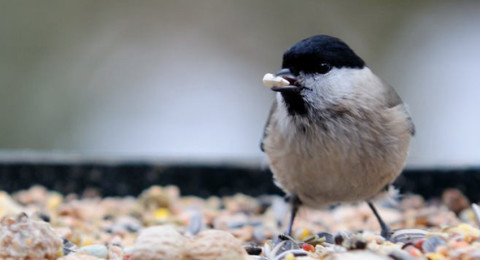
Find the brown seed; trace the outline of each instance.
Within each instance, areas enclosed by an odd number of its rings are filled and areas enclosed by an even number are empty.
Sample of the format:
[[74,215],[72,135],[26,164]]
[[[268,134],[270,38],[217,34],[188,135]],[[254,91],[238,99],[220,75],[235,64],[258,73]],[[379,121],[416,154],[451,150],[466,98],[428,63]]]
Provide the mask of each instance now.
[[442,197],[442,202],[452,211],[456,214],[458,215],[461,211],[469,207],[470,205],[469,201],[461,191],[457,189],[448,189],[443,192]]
[[133,260],[154,260],[158,259],[167,260],[181,260],[185,259],[185,251],[184,253],[185,246],[188,242],[188,239],[182,235],[172,226],[155,226],[142,230],[132,251],[130,259]]
[[231,234],[227,232],[218,230],[207,230],[200,233],[195,237],[192,240],[187,246],[186,251],[187,259],[192,260],[196,260],[229,259],[243,259],[248,255],[242,246],[240,241]]

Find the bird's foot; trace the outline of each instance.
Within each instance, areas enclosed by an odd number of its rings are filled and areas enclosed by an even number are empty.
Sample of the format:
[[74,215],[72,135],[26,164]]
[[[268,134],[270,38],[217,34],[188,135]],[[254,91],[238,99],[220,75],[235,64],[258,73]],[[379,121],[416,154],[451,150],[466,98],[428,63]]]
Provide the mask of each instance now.
[[385,240],[390,241],[392,233],[391,232],[389,227],[387,226],[389,225],[386,225],[381,227],[381,232],[380,234]]
[[287,234],[281,233],[283,234],[279,234],[276,238],[273,239],[273,243],[276,244],[277,244],[283,241],[290,241],[298,243],[298,241],[291,236]]
[[297,257],[303,256],[307,256],[307,252],[306,252],[301,248],[302,242],[297,241],[292,237],[285,234],[279,234],[272,242],[271,246],[267,247],[270,249],[265,250],[265,256],[269,259],[284,259],[287,254],[292,254]]
[[300,244],[306,243],[314,245],[326,242],[327,243],[334,244],[334,237],[332,234],[325,232],[320,232],[316,234],[308,236],[301,240],[298,240],[291,236],[287,234],[279,234],[274,240],[274,244],[277,244],[283,241],[291,241],[295,243]]

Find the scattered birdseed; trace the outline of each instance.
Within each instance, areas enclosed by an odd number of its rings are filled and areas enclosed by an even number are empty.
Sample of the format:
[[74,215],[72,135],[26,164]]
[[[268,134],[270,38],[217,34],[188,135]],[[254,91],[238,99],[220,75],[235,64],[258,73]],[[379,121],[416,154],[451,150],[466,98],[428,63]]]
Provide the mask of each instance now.
[[378,223],[365,203],[347,204],[327,210],[300,209],[291,236],[282,235],[286,228],[288,205],[278,196],[265,195],[258,199],[240,194],[233,196],[202,198],[180,195],[178,188],[171,186],[166,187],[154,186],[144,191],[139,197],[111,198],[96,197],[91,194],[82,198],[71,195],[65,196],[36,185],[28,190],[21,191],[11,195],[0,191],[0,214],[2,218],[0,232],[0,259],[60,259],[64,260],[89,259],[131,260],[140,259],[179,259],[183,260],[204,259],[287,260],[354,259],[397,259],[401,260],[418,259],[480,259],[480,232],[479,228],[480,210],[476,203],[466,207],[464,195],[449,190],[443,197],[446,204],[430,203],[415,195],[405,196],[399,203],[377,209],[391,227],[392,235],[389,242],[380,236]]

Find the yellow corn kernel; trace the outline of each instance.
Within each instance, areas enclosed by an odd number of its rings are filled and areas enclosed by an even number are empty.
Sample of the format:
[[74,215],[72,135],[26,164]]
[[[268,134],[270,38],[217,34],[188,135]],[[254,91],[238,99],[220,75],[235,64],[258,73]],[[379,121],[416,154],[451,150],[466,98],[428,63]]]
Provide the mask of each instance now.
[[90,239],[85,239],[82,244],[84,246],[92,245],[93,243],[94,242]]
[[443,254],[437,253],[428,253],[427,256],[428,259],[431,260],[436,260],[445,259],[445,256]]
[[285,260],[295,260],[296,259],[293,253],[290,253],[285,256]]
[[301,233],[299,238],[301,239],[299,240],[304,240],[306,238],[311,235],[311,233],[309,229],[303,229],[302,233]]
[[170,211],[166,208],[158,208],[154,213],[154,218],[157,220],[163,220],[167,219],[170,215]]
[[61,204],[63,199],[61,195],[57,194],[52,194],[48,197],[47,202],[47,208],[50,210],[54,210]]

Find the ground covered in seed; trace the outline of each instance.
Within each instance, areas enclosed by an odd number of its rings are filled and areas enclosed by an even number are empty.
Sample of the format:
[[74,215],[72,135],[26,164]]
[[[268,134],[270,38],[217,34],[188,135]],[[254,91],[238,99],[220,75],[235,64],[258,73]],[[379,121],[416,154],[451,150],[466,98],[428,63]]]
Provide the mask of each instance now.
[[61,259],[65,260],[84,259],[161,259],[165,260],[174,259],[287,259],[463,259],[480,259],[480,231],[478,227],[478,210],[476,204],[472,204],[457,190],[446,190],[442,198],[426,202],[418,195],[405,195],[397,201],[377,202],[379,211],[392,230],[392,238],[388,241],[380,236],[378,224],[366,203],[342,205],[323,210],[301,209],[295,223],[292,236],[283,235],[290,210],[282,197],[266,195],[255,198],[240,194],[232,196],[202,198],[182,195],[177,187],[150,187],[137,197],[119,197],[103,198],[90,191],[82,195],[63,195],[35,185],[31,189],[11,194],[0,192],[0,213],[1,221],[0,244],[0,259]]

